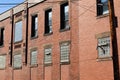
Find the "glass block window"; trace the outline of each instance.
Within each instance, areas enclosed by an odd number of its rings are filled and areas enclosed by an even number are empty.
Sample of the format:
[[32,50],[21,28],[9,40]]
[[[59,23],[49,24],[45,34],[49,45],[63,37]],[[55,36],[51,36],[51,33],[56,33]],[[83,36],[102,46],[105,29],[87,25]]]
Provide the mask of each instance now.
[[21,68],[22,66],[22,55],[21,54],[17,54],[15,55],[14,56],[14,68]]
[[44,63],[47,64],[48,63],[52,63],[52,49],[50,48],[46,48],[44,51]]
[[37,50],[33,50],[32,52],[31,50],[31,65],[36,65],[37,63],[37,55],[38,51]]
[[97,0],[97,16],[109,13],[108,6],[108,0]]
[[70,49],[70,45],[67,41],[66,43],[62,43],[60,46],[60,61],[63,62],[68,62],[69,60]]
[[0,69],[4,69],[5,68],[6,60],[6,56],[4,55],[0,55]]
[[110,37],[106,37],[102,38],[99,38],[98,41],[98,54],[99,58],[108,57],[110,56]]
[[20,22],[16,22],[15,25],[15,31],[14,36],[15,34],[14,38],[14,41],[17,42],[22,40],[22,21],[18,21]]

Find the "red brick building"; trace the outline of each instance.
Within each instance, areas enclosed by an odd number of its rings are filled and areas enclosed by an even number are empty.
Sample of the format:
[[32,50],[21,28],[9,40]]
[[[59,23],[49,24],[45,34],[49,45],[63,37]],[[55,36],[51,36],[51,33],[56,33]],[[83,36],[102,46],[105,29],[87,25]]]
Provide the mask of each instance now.
[[[118,26],[116,29],[116,33],[118,45],[118,53],[116,53],[118,58],[115,57],[116,62],[117,68],[113,61],[112,47],[110,33],[110,23],[109,19],[108,0],[83,0],[85,1],[77,0],[28,0],[24,2],[1,14],[0,15],[0,72],[1,80],[120,80],[114,78],[119,75],[119,48],[120,43],[119,32],[119,25],[120,25],[119,21],[120,17],[119,4],[119,0],[114,1],[115,12],[115,16],[117,17],[118,22]],[[118,70],[118,73],[115,71]]]

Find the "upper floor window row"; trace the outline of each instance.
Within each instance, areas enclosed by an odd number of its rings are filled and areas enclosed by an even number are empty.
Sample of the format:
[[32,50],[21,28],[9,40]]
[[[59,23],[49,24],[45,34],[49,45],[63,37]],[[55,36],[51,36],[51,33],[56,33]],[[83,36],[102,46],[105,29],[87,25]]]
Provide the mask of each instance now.
[[108,6],[108,0],[97,0],[97,16],[98,16],[102,15],[107,14],[109,13]]
[[[69,9],[68,2],[65,3],[60,5],[60,30],[70,29],[68,28],[70,28],[69,23]],[[52,24],[52,9],[49,9],[45,11],[45,15],[44,28],[44,34],[51,34],[53,31],[52,27],[53,29]],[[31,22],[32,20],[31,25],[32,23],[31,28],[31,37],[37,37],[38,33],[38,15],[34,15],[33,17],[32,15],[32,19]]]

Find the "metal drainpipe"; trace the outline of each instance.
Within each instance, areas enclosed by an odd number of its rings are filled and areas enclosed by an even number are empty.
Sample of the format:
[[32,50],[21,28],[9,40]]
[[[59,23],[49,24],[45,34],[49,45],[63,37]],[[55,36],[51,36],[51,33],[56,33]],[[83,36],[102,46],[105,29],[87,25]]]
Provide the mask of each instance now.
[[[28,26],[29,20],[29,14],[28,1],[26,4],[26,43],[25,47],[26,45],[25,52],[25,63],[27,66],[28,60],[27,62],[28,50],[28,28],[29,24]],[[31,68],[30,66],[29,72],[29,76],[30,80],[31,80]]]
[[28,52],[28,22],[29,16],[28,18],[29,14],[28,10],[29,12],[28,7],[28,1],[26,4],[26,12],[27,10],[26,17],[26,43],[25,47],[26,45],[25,54],[25,62],[27,65],[27,58],[28,54],[27,56]]
[[119,63],[118,50],[117,38],[116,31],[116,26],[114,24],[115,15],[114,8],[114,4],[113,0],[108,0],[109,11],[109,15],[110,27],[111,40],[112,48],[113,64],[113,66],[114,74],[113,72],[114,76],[114,80],[120,80],[119,69]]
[[[13,58],[12,60],[13,56],[12,57],[13,49],[13,35],[14,23],[14,19],[13,8],[12,11],[11,15],[12,14],[11,16],[12,22],[11,21],[12,26],[11,31],[11,44],[10,57],[10,65],[11,67],[13,66],[12,63]],[[14,80],[14,71],[12,67],[12,79],[13,80]]]

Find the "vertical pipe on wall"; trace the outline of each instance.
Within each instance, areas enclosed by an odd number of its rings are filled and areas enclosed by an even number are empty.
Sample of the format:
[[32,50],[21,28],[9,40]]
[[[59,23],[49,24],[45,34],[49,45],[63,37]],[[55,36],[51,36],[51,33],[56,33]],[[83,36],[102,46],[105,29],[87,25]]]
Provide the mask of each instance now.
[[114,80],[120,80],[119,71],[119,62],[118,51],[117,38],[116,32],[116,28],[114,24],[114,19],[115,21],[114,17],[115,19],[114,5],[114,4],[113,0],[108,0],[109,11],[109,15],[110,27],[111,40],[112,48],[113,64],[114,76]]
[[[10,15],[11,21],[11,27],[12,25],[11,32],[11,39],[10,46],[11,44],[10,51],[10,66],[13,66],[13,61],[12,63],[13,58],[12,60],[13,56],[13,40],[14,36],[13,38],[14,30],[13,31],[14,27],[14,16],[13,12],[14,13],[12,8],[11,13],[11,17]],[[12,71],[12,80],[14,80],[14,70],[12,69],[11,73]]]
[[27,62],[28,50],[28,19],[29,15],[28,8],[28,1],[26,4],[26,43],[25,47],[26,45],[25,52],[25,64],[27,64],[28,60]]

